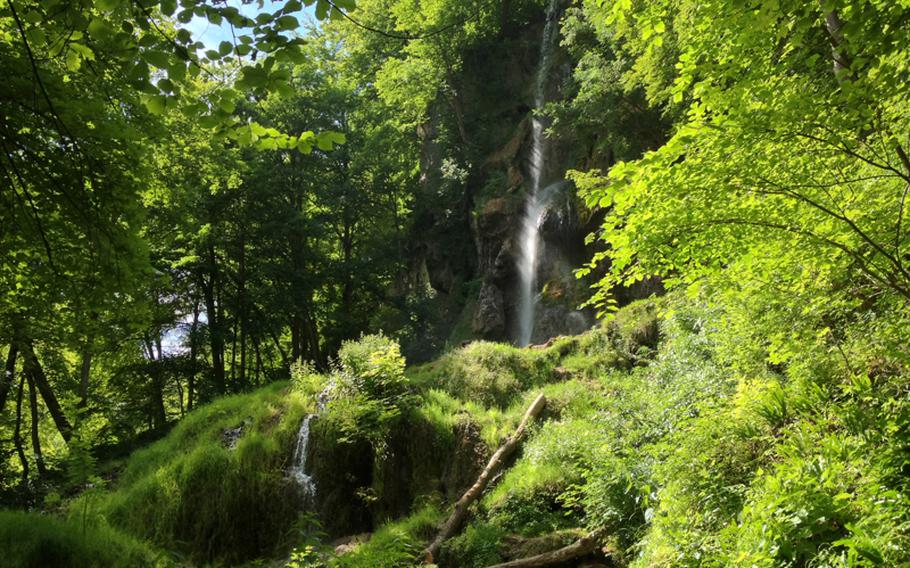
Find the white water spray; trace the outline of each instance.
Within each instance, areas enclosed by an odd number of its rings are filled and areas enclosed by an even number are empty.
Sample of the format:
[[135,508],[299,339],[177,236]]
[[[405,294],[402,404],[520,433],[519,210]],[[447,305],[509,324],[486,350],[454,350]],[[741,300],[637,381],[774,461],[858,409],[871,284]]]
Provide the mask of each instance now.
[[[533,332],[537,294],[537,272],[540,248],[540,228],[552,191],[541,191],[541,186],[545,173],[547,147],[542,119],[532,113],[531,122],[532,141],[530,167],[531,189],[527,199],[519,233],[519,255],[518,259],[519,293],[517,314],[518,318],[518,346],[527,346],[531,341]],[[541,109],[546,101],[546,88],[554,42],[558,34],[558,22],[557,13],[559,0],[550,0],[546,15],[546,20],[541,43],[540,58],[535,85],[535,110]]]
[[310,434],[310,422],[316,415],[310,414],[304,418],[298,433],[297,444],[294,452],[291,466],[289,472],[290,477],[297,483],[304,497],[305,501],[310,502],[315,495],[316,491],[316,486],[314,481],[311,476],[306,473],[306,466],[308,446]]

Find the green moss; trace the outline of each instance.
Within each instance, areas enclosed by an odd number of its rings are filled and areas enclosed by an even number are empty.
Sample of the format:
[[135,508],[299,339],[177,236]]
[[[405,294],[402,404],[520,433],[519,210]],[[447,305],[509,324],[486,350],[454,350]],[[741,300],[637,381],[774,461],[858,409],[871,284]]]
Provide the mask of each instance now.
[[0,550],[3,565],[9,568],[78,568],[89,567],[106,568],[159,567],[175,565],[164,553],[153,550],[144,543],[102,524],[90,523],[84,529],[81,523],[62,520],[51,516],[21,512],[0,511]]
[[548,349],[522,349],[504,344],[478,341],[449,353],[433,364],[426,366],[411,375],[421,386],[440,388],[461,398],[478,402],[488,406],[506,407],[525,390],[555,380],[554,370],[560,357],[560,351],[556,347]]
[[507,533],[499,526],[495,524],[482,522],[467,527],[463,533],[446,542],[440,554],[441,564],[448,566],[456,566],[464,568],[484,568],[496,564],[501,563],[503,559],[500,551],[503,539]]
[[[165,438],[132,455],[114,489],[89,503],[91,510],[127,532],[170,550],[179,550],[197,562],[237,562],[275,553],[284,545],[284,535],[297,516],[297,489],[285,476],[299,424],[311,405],[302,396],[289,391],[286,384],[274,384],[249,394],[226,397],[191,413]],[[224,447],[221,440],[224,430],[242,426],[243,432],[234,449]],[[71,505],[73,511],[80,511],[81,500]]]
[[436,505],[430,504],[418,509],[410,515],[401,520],[386,524],[376,530],[368,541],[346,555],[332,559],[329,565],[335,568],[410,568],[419,564],[422,550],[435,534],[437,525],[442,515],[440,510]]

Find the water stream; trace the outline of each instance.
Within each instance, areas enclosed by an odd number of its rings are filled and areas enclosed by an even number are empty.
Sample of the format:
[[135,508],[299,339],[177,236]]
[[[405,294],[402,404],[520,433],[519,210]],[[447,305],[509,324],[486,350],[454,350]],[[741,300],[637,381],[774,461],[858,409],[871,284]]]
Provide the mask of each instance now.
[[310,436],[310,426],[311,420],[317,415],[313,414],[309,414],[303,420],[298,433],[297,442],[293,456],[292,463],[289,472],[290,477],[298,484],[305,501],[309,503],[315,495],[316,491],[316,486],[314,481],[311,476],[306,473],[306,466],[309,440]]
[[[553,192],[541,189],[545,179],[547,162],[547,143],[545,135],[545,125],[542,118],[532,114],[531,121],[532,144],[529,169],[531,184],[520,226],[518,243],[519,247],[518,264],[519,288],[517,312],[518,331],[517,342],[520,347],[530,344],[533,335],[538,286],[537,273],[540,250],[540,226]],[[546,14],[546,20],[541,41],[540,56],[535,84],[535,110],[541,109],[546,102],[546,89],[552,57],[558,34],[558,14],[559,0],[550,0]]]

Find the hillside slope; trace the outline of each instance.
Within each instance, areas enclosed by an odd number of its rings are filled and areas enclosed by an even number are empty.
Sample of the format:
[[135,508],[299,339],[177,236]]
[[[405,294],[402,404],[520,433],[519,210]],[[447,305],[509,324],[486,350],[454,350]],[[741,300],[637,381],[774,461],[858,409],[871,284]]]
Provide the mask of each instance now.
[[[450,505],[473,481],[495,448],[511,433],[531,399],[543,392],[548,402],[517,456],[471,509],[467,526],[442,547],[439,566],[482,567],[558,549],[595,530],[600,538],[595,552],[577,560],[620,566],[666,566],[899,565],[910,560],[904,465],[907,404],[888,379],[855,377],[845,384],[824,373],[823,359],[802,362],[815,372],[801,375],[763,365],[743,374],[719,331],[720,314],[692,300],[673,296],[630,305],[597,330],[527,349],[478,341],[430,363],[406,369],[395,342],[378,335],[344,345],[336,370],[326,376],[300,366],[291,383],[277,383],[249,395],[225,398],[193,412],[168,437],[132,455],[110,489],[82,496],[67,504],[69,521],[41,520],[70,526],[54,546],[73,547],[73,558],[94,546],[111,550],[93,555],[93,565],[235,565],[253,562],[293,566],[410,566],[418,564]],[[303,418],[313,412],[306,468],[316,485],[316,496],[308,501],[288,473]],[[41,530],[21,531],[21,518],[0,517],[0,541],[6,549],[39,550],[47,537]],[[37,566],[44,556],[12,556],[15,565]]]

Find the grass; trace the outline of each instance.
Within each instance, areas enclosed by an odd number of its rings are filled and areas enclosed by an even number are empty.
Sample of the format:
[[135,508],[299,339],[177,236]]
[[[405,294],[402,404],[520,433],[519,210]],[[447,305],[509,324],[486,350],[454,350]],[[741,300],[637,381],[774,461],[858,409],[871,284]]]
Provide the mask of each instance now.
[[[301,420],[310,408],[304,397],[289,391],[286,384],[277,383],[249,394],[226,397],[191,413],[165,438],[132,455],[113,490],[94,498],[90,504],[91,512],[125,531],[165,549],[177,551],[195,562],[235,563],[279,552],[286,544],[286,534],[297,517],[296,487],[286,479],[286,471]],[[223,445],[222,432],[240,426],[244,429],[234,450]],[[81,511],[81,502],[71,504],[72,511]]]
[[426,544],[435,534],[437,525],[442,517],[441,509],[433,503],[418,508],[410,515],[400,520],[385,524],[374,533],[369,540],[348,554],[331,560],[330,564],[331,568],[410,568],[420,563],[421,554]]
[[51,516],[17,511],[0,511],[0,548],[3,552],[3,565],[9,568],[87,568],[91,567],[106,568],[160,567],[173,565],[166,555],[151,548],[141,541],[101,524],[90,524],[83,529],[82,523],[71,522]]

